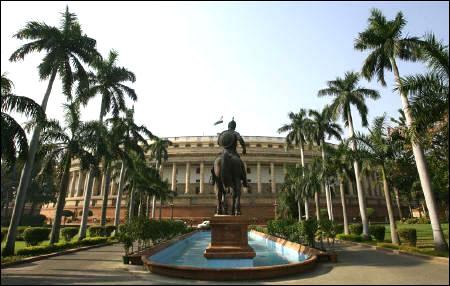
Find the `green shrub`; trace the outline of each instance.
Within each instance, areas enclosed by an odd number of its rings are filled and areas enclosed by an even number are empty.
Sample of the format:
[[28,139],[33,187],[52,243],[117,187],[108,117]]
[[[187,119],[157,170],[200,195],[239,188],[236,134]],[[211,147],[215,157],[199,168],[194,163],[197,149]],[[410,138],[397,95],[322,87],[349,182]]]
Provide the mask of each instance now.
[[420,224],[430,224],[430,219],[426,217],[420,217],[419,219],[418,217],[417,223]]
[[418,223],[418,219],[416,218],[409,218],[403,221],[405,222],[402,223],[407,224],[416,224]]
[[1,242],[3,242],[3,239],[6,237],[8,232],[8,228],[1,228]]
[[277,236],[284,239],[289,239],[289,237],[293,235],[292,233],[295,229],[295,228],[291,226],[296,223],[294,220],[282,219],[277,219],[279,220],[274,220],[268,221],[267,225],[268,233],[273,236]]
[[398,230],[398,233],[400,240],[404,240],[404,241],[408,242],[409,245],[414,247],[416,246],[417,238],[417,234],[416,229],[410,228],[406,228]]
[[344,225],[342,224],[335,224],[334,226],[336,234],[344,233]]
[[45,222],[46,218],[47,219],[45,215],[38,214],[40,215],[23,215],[20,221],[20,225],[23,226],[43,226]]
[[306,243],[310,246],[314,247],[315,243],[315,235],[317,231],[318,227],[318,222],[314,219],[310,218],[310,219],[300,222],[300,232]]
[[363,227],[362,224],[357,223],[355,224],[350,224],[349,226],[349,230],[350,234],[361,235],[363,231]]
[[117,228],[113,225],[108,225],[106,226],[105,227],[105,232],[107,237],[110,237],[112,234],[116,229]]
[[48,240],[49,235],[51,231],[51,229],[43,227],[35,227],[31,228],[32,227],[28,228],[23,232],[23,236],[26,243],[28,245],[34,246],[39,244],[41,242]]
[[386,248],[395,249],[399,249],[399,246],[394,244],[388,243],[378,243],[377,246]]
[[264,226],[254,225],[249,225],[249,230],[254,230],[262,233],[266,233],[266,234],[268,233],[267,228],[263,227]]
[[374,238],[378,241],[384,241],[385,234],[386,230],[384,226],[378,225],[370,225],[369,228],[369,234],[374,236]]
[[89,237],[101,237],[106,236],[106,232],[105,227],[99,226],[90,226],[88,229]]
[[80,241],[70,242],[65,242],[57,243],[52,245],[44,246],[35,246],[23,248],[18,250],[16,254],[26,256],[34,256],[52,253],[60,251],[67,249],[77,248],[78,247],[94,245],[104,243],[107,241],[107,238],[103,238],[87,238]]
[[344,240],[358,242],[362,242],[363,240],[362,236],[361,235],[353,234],[346,235],[344,234],[338,234],[336,237],[341,240]]
[[71,241],[74,236],[78,234],[79,228],[77,227],[66,227],[61,229],[61,235],[64,239],[66,242]]

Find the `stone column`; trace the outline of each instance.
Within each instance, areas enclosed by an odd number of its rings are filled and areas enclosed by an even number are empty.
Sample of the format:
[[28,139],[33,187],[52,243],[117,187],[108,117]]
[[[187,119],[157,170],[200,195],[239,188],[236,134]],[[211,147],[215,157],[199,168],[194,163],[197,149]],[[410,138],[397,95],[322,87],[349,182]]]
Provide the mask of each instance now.
[[272,193],[276,193],[276,189],[275,172],[275,167],[274,163],[272,163],[270,164],[271,172],[271,189]]
[[287,167],[286,163],[283,163],[283,174],[286,175],[287,173]]
[[172,191],[175,191],[176,189],[176,163],[173,163],[172,169],[171,186]]
[[84,183],[84,172],[81,170],[80,169],[77,183],[76,196],[76,197],[80,197],[82,195],[82,191]]
[[200,188],[199,193],[202,194],[204,193],[204,162],[201,162],[200,165]]
[[257,192],[260,193],[262,192],[261,181],[261,163],[259,162],[257,162],[257,175],[256,173],[257,179]]
[[186,168],[185,185],[185,194],[189,194],[190,177],[190,162],[187,162],[186,164]]

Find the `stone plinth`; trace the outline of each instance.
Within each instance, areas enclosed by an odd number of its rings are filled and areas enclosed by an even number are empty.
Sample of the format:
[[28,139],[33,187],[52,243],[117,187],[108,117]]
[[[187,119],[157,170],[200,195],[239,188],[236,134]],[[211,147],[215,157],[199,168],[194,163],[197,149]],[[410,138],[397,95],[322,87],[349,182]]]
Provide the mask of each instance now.
[[246,258],[250,259],[256,256],[254,249],[248,245],[248,234],[247,229],[252,220],[242,216],[216,215],[210,219],[211,235],[211,242],[203,254],[207,258],[237,258],[241,259]]

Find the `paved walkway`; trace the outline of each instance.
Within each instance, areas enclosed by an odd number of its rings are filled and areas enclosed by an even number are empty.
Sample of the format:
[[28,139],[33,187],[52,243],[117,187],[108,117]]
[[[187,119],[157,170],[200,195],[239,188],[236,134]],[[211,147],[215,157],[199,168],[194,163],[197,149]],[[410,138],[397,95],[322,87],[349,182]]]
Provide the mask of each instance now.
[[[449,285],[449,263],[427,261],[423,259],[379,252],[366,247],[356,246],[338,245],[337,249],[339,262],[335,264],[321,264],[312,272],[277,279],[262,281],[248,281],[244,284],[444,284]],[[61,256],[5,269],[1,271],[1,285],[16,284],[164,284],[208,284],[211,282],[169,278],[149,273],[140,266],[126,266],[121,262],[122,249],[119,244],[103,247]]]

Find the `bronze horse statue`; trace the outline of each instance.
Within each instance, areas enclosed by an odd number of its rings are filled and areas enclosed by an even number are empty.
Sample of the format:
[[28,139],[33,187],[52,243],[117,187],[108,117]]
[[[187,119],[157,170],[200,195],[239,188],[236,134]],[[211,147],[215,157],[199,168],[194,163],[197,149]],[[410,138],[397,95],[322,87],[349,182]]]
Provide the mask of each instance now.
[[232,204],[231,215],[240,215],[241,179],[244,186],[248,187],[245,167],[236,150],[238,141],[243,146],[243,154],[246,154],[245,143],[239,133],[235,131],[236,123],[233,121],[229,123],[229,129],[221,133],[218,138],[218,144],[224,147],[223,151],[215,161],[211,171],[212,175],[212,183],[217,185],[218,190],[217,197],[217,205],[216,214],[228,214],[227,194],[229,194],[231,188]]
[[217,205],[216,214],[228,214],[227,194],[232,194],[232,204],[231,215],[241,215],[240,208],[241,185],[242,173],[241,162],[240,157],[234,156],[227,152],[225,152],[215,160],[212,172],[213,179],[218,188],[217,199]]

